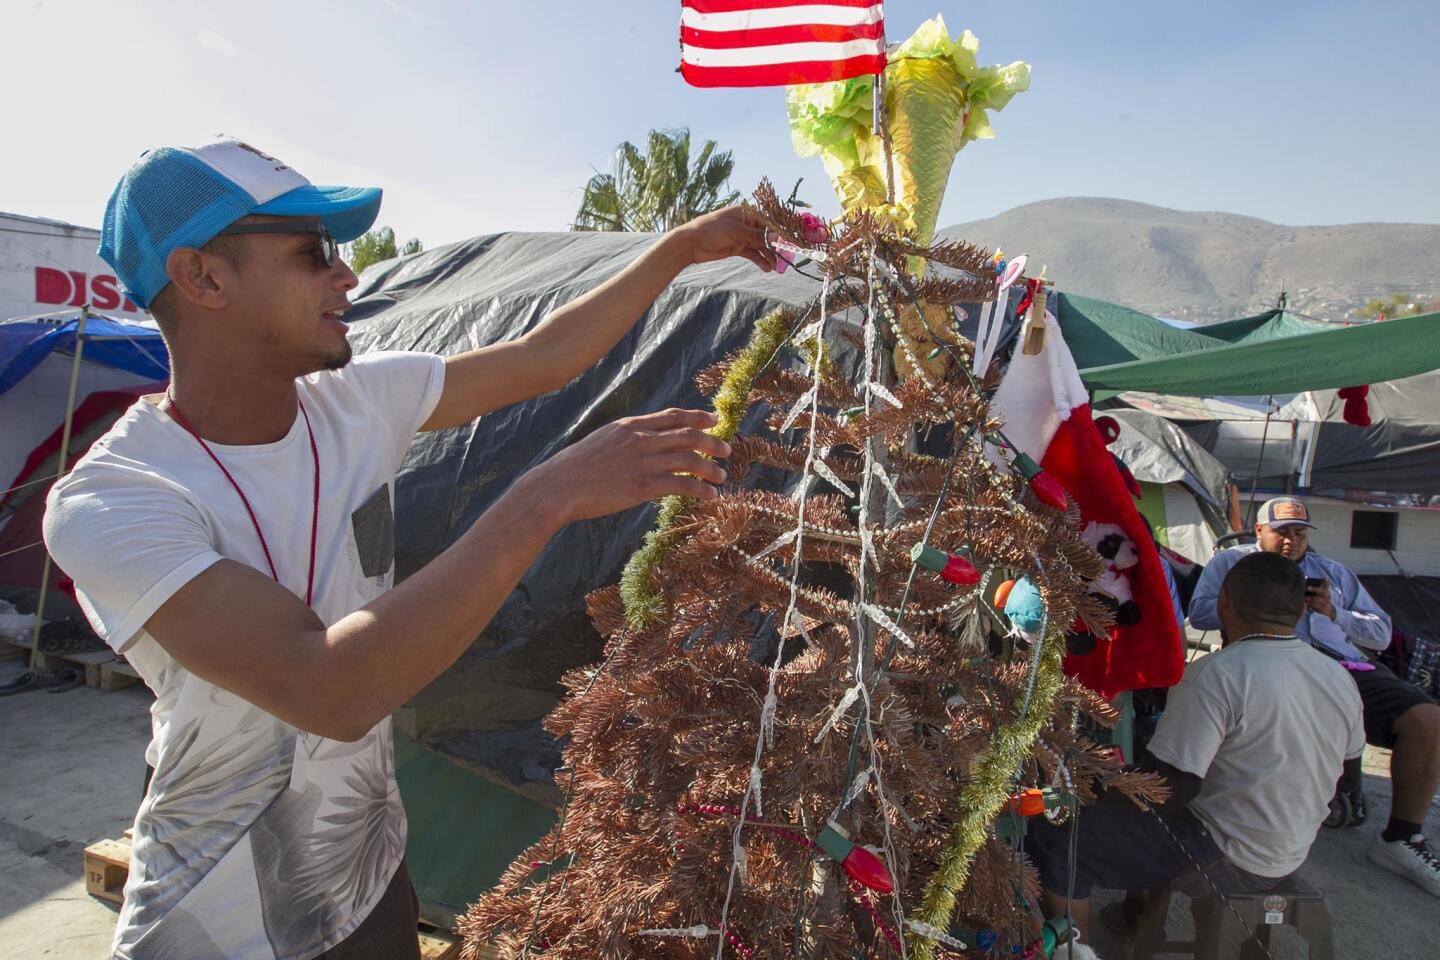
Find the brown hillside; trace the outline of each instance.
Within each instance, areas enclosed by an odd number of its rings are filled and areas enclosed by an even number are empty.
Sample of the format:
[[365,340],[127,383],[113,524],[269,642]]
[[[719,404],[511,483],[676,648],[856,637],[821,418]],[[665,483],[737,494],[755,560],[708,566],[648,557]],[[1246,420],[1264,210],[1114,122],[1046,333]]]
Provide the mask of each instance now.
[[1029,252],[1034,272],[1043,264],[1060,289],[1116,302],[1155,314],[1201,322],[1241,316],[1270,307],[1283,287],[1293,308],[1323,318],[1341,320],[1372,297],[1403,291],[1426,301],[1440,294],[1440,225],[1367,223],[1326,226],[1287,226],[1229,213],[1176,211],[1135,202],[1101,198],[1058,198],[1020,206],[988,219],[959,224],[940,232],[988,245],[999,244],[1009,253]]

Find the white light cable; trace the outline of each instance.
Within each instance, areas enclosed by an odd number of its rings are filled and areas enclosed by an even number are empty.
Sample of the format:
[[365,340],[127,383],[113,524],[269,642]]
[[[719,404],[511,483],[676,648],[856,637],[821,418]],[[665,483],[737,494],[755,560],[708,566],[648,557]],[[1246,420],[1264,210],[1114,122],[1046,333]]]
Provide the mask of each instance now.
[[[742,800],[741,808],[732,837],[732,863],[721,913],[720,931],[727,929],[729,908],[732,902],[737,875],[743,868],[745,853],[741,840],[752,795],[758,800],[758,767],[767,744],[773,745],[773,725],[777,702],[777,681],[785,646],[782,634],[769,670],[768,687],[762,711],[752,769],[751,783]],[[810,421],[807,439],[807,453],[799,488],[808,487],[816,460],[816,430],[818,418],[818,397],[822,373],[824,331],[828,308],[829,276],[822,281],[819,318],[816,322],[816,349],[813,365],[813,384],[810,406]],[[799,499],[798,516],[790,582],[790,593],[786,613],[781,619],[781,624],[789,623],[797,608],[804,530],[806,498],[802,495]],[[717,942],[716,960],[722,960],[727,940],[722,935]]]

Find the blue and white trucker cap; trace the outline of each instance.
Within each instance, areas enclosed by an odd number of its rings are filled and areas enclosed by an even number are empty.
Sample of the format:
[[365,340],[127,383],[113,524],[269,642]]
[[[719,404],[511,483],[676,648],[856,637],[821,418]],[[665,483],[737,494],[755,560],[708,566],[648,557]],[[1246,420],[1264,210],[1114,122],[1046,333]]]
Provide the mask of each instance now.
[[176,248],[199,248],[237,220],[251,214],[320,218],[337,242],[350,242],[366,232],[377,217],[383,191],[373,187],[317,186],[284,163],[234,138],[223,136],[198,147],[159,147],[148,151],[123,175],[108,201],[98,253],[112,268],[133,300],[146,309],[169,281],[166,271],[167,256]]

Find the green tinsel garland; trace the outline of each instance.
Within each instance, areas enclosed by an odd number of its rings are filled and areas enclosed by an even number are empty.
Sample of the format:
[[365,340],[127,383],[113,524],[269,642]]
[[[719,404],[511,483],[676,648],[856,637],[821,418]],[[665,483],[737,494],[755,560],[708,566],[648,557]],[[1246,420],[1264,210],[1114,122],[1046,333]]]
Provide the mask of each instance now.
[[[713,399],[713,407],[719,422],[707,432],[728,442],[735,437],[749,405],[749,396],[753,383],[790,336],[791,311],[781,309],[772,312],[757,323],[749,343],[731,365]],[[663,613],[663,599],[651,576],[656,567],[666,559],[677,543],[671,529],[676,521],[694,503],[691,498],[672,495],[662,499],[656,525],[646,536],[644,543],[630,558],[621,576],[620,589],[629,626],[636,631],[653,625]]]
[[[957,895],[968,879],[970,866],[996,815],[1011,794],[1017,769],[1029,754],[1042,726],[1049,717],[1062,683],[1064,648],[1063,635],[1048,636],[1040,657],[1033,694],[1026,712],[1000,727],[974,768],[972,778],[962,791],[958,803],[960,813],[920,905],[911,917],[942,930],[949,930]],[[933,960],[937,942],[911,933],[911,956],[919,960]]]

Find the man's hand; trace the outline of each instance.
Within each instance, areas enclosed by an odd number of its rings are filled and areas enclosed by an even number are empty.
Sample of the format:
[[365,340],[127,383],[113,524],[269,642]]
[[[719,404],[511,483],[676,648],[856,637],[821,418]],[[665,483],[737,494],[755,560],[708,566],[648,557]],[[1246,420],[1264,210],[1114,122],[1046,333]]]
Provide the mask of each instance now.
[[713,485],[725,482],[727,473],[711,459],[729,457],[730,445],[703,431],[717,423],[714,415],[704,411],[672,409],[658,413],[622,419],[600,428],[531,472],[554,503],[563,504],[563,516],[570,521],[606,516],[672,493],[705,501],[718,495]]
[[676,238],[683,241],[692,263],[703,263],[735,256],[744,256],[768,273],[774,269],[774,255],[765,242],[766,221],[758,212],[744,205],[737,205],[697,217],[674,231]]
[[1336,610],[1332,601],[1329,580],[1323,580],[1319,586],[1307,584],[1306,588],[1305,601],[1308,608],[1325,616],[1333,621],[1336,617]]
[[146,623],[146,630],[186,669],[302,729],[335,739],[356,740],[435,678],[469,648],[558,529],[568,521],[607,515],[671,493],[709,500],[726,475],[709,457],[729,456],[729,445],[703,432],[716,418],[701,411],[672,410],[608,424],[518,479],[453,545],[393,589],[327,627],[296,595],[256,569],[227,559],[217,562],[175,592]]
[[707,214],[671,231],[619,274],[550,314],[538,327],[519,338],[447,358],[444,386],[439,402],[421,428],[424,432],[463,425],[488,412],[567,386],[611,350],[682,270],[690,265],[743,255],[766,272],[774,270],[774,252],[766,246],[764,218],[750,208],[735,206]]

